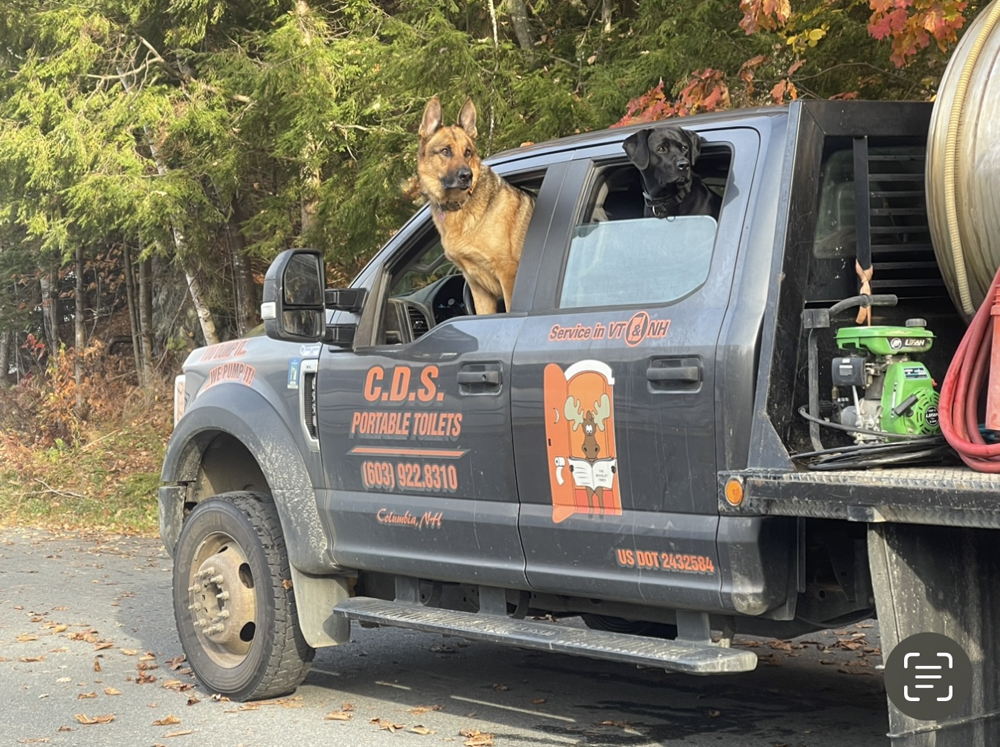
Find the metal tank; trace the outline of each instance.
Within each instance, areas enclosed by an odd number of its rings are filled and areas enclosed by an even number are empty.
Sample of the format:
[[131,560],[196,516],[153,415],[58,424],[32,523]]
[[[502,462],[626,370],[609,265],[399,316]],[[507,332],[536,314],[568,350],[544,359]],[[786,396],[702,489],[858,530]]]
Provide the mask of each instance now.
[[995,0],[982,11],[963,36],[946,69],[939,88],[929,130],[926,178],[929,223],[934,250],[949,292],[957,308],[970,320],[983,301],[1000,262],[1000,75],[994,75],[1000,65],[1000,0]]

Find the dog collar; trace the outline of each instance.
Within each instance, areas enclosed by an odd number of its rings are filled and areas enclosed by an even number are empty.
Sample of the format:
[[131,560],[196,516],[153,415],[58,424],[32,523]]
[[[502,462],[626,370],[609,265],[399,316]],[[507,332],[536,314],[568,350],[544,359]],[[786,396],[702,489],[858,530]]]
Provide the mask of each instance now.
[[447,212],[452,212],[460,210],[465,202],[464,200],[460,201],[455,200],[443,203],[431,203],[436,217],[440,220],[444,220],[445,214]]
[[643,196],[646,203],[652,211],[654,217],[664,217],[668,216],[668,209],[676,207],[687,198],[691,191],[691,185],[687,184],[679,189],[672,195],[668,197],[663,197],[653,198],[645,191],[643,191]]

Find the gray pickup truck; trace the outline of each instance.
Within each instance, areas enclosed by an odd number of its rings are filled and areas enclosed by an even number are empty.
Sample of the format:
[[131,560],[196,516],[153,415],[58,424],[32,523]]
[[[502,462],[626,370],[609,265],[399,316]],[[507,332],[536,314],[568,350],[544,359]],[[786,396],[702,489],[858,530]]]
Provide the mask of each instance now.
[[[288,250],[272,263],[265,285],[266,334],[193,351],[176,385],[176,426],[165,457],[159,498],[161,535],[174,560],[173,608],[187,660],[205,687],[239,700],[292,692],[304,678],[316,648],[347,642],[351,624],[395,626],[706,675],[753,670],[756,654],[729,646],[735,631],[782,638],[878,616],[885,654],[913,632],[945,632],[969,652],[975,675],[973,695],[949,721],[916,721],[889,704],[894,745],[1000,745],[996,582],[1000,479],[950,464],[940,445],[935,388],[964,330],[935,262],[923,197],[929,103],[795,102],[791,106],[690,117],[681,123],[706,141],[695,170],[723,202],[720,216],[644,217],[642,184],[621,145],[635,127],[593,132],[503,153],[488,161],[497,173],[537,197],[509,311],[472,316],[463,277],[444,255],[428,209],[419,210],[346,289],[326,289],[321,256],[309,250]],[[871,294],[859,295],[854,261],[863,250],[875,269]],[[859,332],[853,314],[869,305],[876,325]],[[586,628],[547,620],[581,616]]]

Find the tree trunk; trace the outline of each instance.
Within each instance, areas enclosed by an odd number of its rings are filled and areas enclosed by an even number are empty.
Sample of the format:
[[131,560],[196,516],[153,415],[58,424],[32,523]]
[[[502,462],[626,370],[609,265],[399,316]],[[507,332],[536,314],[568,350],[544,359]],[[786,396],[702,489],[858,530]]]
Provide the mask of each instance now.
[[602,0],[602,21],[605,34],[610,34],[612,30],[612,19],[613,7],[612,0]]
[[127,243],[123,245],[123,265],[125,280],[128,312],[134,360],[137,377],[140,387],[145,385],[145,373],[141,356],[138,318],[139,312],[136,296],[135,279],[133,273],[133,265],[130,248]]
[[60,342],[59,338],[58,281],[58,266],[54,262],[50,265],[48,275],[42,275],[39,280],[41,295],[41,302],[43,313],[43,327],[50,354],[54,359],[58,354]]
[[527,11],[524,0],[507,0],[507,6],[516,38],[525,55],[528,65],[534,65],[534,45],[535,41],[529,24]]
[[236,295],[236,316],[238,335],[243,338],[256,323],[258,316],[256,300],[256,290],[248,260],[245,255],[246,239],[240,229],[245,216],[238,198],[234,202],[233,211],[228,224],[228,231],[234,275]]
[[[213,316],[209,307],[200,281],[197,277],[195,268],[188,256],[188,249],[186,240],[182,232],[175,225],[172,230],[177,259],[186,277],[189,292],[199,320],[205,344],[212,345],[220,342]],[[166,176],[168,170],[151,139],[146,132],[146,139],[159,176]]]
[[153,327],[152,292],[152,257],[147,257],[139,262],[138,309],[138,316],[141,345],[141,363],[147,384],[153,370],[153,342],[154,338]]
[[6,386],[9,382],[9,372],[11,360],[11,346],[13,333],[9,331],[0,333],[0,386]]
[[82,244],[78,244],[75,253],[75,284],[74,343],[74,375],[76,394],[76,415],[83,418],[84,404],[82,386],[83,381],[82,358],[86,341],[84,321],[84,300],[85,296],[83,251]]

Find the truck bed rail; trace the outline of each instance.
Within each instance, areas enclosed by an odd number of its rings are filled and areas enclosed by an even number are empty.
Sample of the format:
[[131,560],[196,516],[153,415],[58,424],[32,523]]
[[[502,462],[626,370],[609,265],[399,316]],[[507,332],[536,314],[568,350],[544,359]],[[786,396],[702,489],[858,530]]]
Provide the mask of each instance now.
[[[826,472],[766,472],[754,471],[720,472],[719,511],[724,515],[766,515],[837,519],[870,523],[891,522],[984,528],[1000,528],[1000,475],[977,473],[963,467],[928,467]],[[731,478],[742,482],[744,498],[740,506],[733,506],[724,499],[724,487]]]

